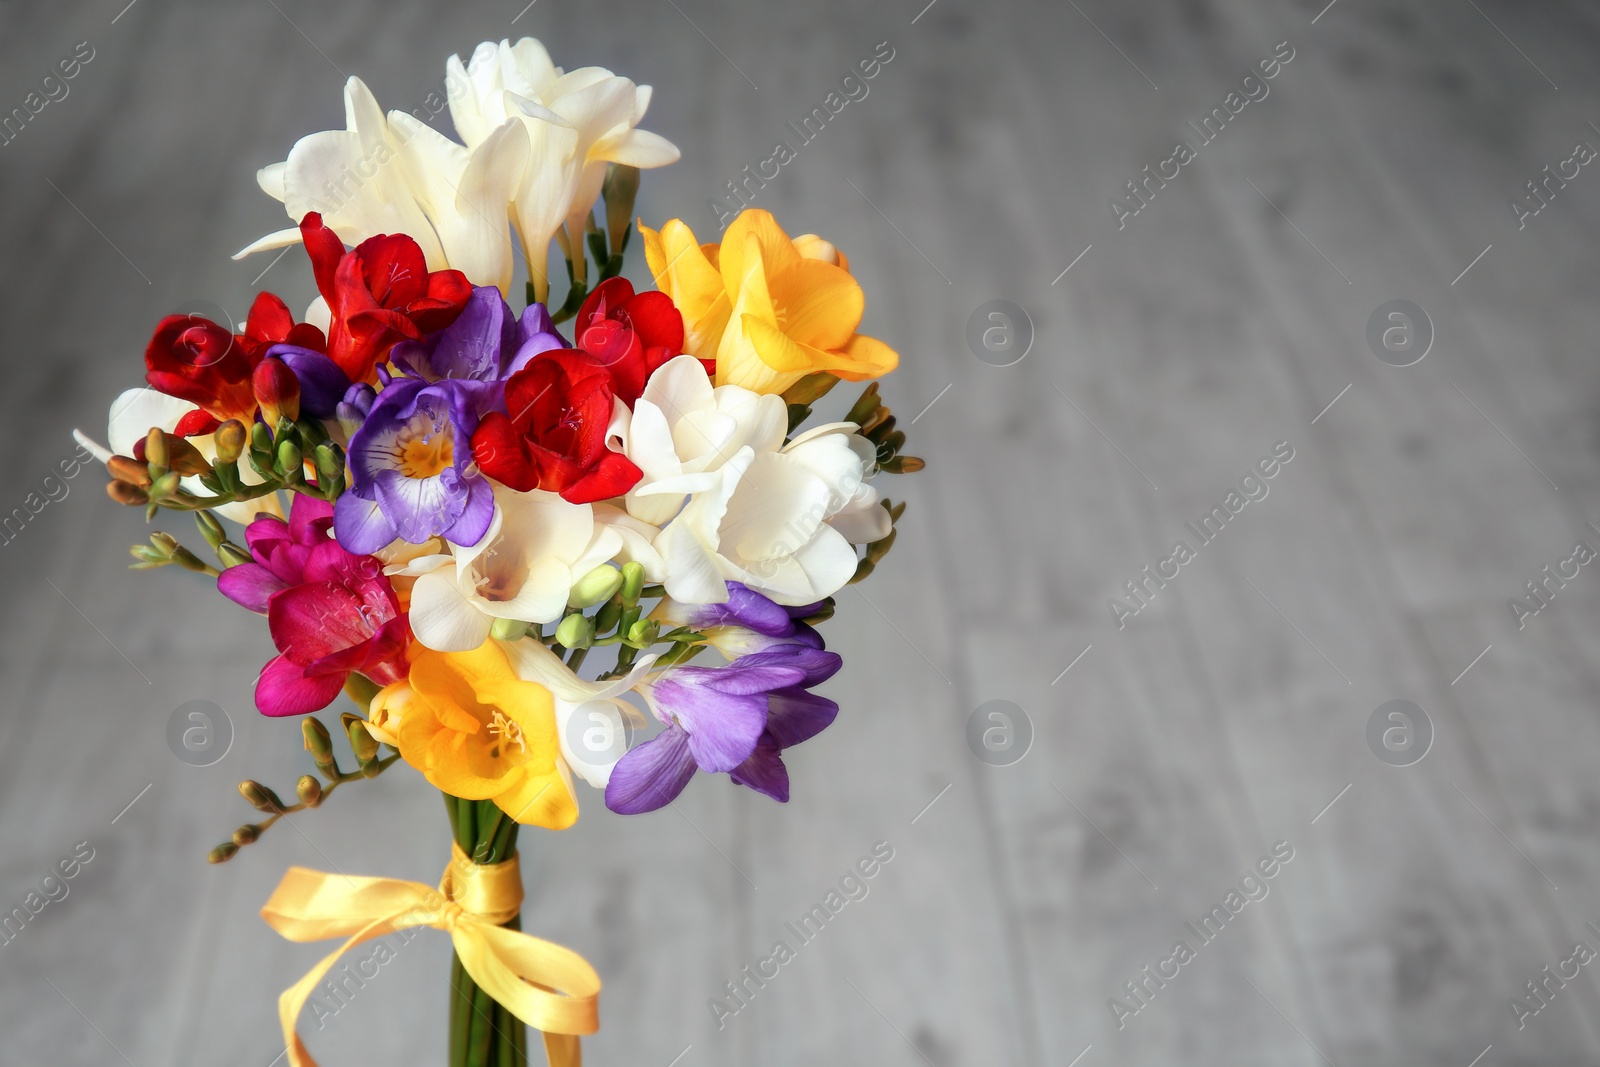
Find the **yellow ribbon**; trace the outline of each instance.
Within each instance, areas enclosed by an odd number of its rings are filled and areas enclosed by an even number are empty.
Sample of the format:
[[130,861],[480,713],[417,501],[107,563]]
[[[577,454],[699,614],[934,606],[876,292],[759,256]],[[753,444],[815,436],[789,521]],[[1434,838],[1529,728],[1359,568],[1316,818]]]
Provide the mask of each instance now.
[[295,1029],[298,1016],[319,982],[345,952],[368,940],[406,928],[431,927],[449,932],[462,967],[474,982],[519,1019],[542,1032],[550,1067],[581,1067],[579,1035],[597,1032],[600,979],[585,958],[562,946],[500,926],[519,914],[523,894],[517,856],[495,865],[476,865],[455,845],[439,889],[400,879],[346,876],[293,867],[286,874],[262,910],[264,920],[288,940],[306,942],[345,936],[347,940],[280,996],[279,1007],[290,1067],[317,1067]]

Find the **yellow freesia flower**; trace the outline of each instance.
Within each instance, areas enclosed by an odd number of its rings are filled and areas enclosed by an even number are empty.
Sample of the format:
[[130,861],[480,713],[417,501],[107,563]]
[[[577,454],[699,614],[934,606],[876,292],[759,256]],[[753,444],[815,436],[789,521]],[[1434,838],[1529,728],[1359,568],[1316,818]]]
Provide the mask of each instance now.
[[720,245],[698,245],[692,232],[682,220],[671,220],[658,232],[640,224],[647,259],[658,288],[671,298],[684,316],[686,353],[716,361],[715,385],[734,384],[762,394],[781,393],[807,374],[825,371],[852,382],[876,378],[896,368],[899,355],[881,341],[856,333],[864,310],[864,295],[844,259],[831,244],[810,234],[792,240],[766,210],[744,210],[728,227]]
[[374,697],[369,715],[374,735],[385,741],[392,737],[405,761],[418,769],[431,784],[452,795],[473,800],[492,799],[500,809],[521,823],[562,830],[574,824],[578,813],[572,788],[559,762],[560,753],[553,696],[544,686],[518,678],[498,642],[488,641],[471,652],[440,653],[413,642],[408,680],[390,685]]

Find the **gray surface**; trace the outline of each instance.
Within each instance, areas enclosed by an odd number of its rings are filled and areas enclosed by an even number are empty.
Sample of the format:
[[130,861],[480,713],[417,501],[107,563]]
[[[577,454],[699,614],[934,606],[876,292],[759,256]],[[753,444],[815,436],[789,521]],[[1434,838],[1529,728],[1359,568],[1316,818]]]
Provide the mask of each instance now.
[[[529,839],[527,927],[586,953],[606,980],[593,1064],[707,1064],[1440,1065],[1591,1064],[1600,1056],[1592,965],[1519,1032],[1508,1001],[1580,939],[1600,948],[1600,788],[1600,581],[1587,568],[1519,633],[1506,601],[1580,539],[1599,546],[1594,283],[1600,177],[1587,168],[1520,233],[1505,201],[1580,138],[1599,146],[1594,5],[1430,2],[965,3],[895,4],[571,3],[444,5],[168,2],[14,3],[0,5],[0,107],[9,108],[82,39],[96,58],[1,156],[4,507],[20,502],[140,372],[139,351],[155,318],[199,297],[242,311],[267,260],[225,257],[283,219],[251,179],[300,135],[339,124],[341,71],[363,75],[386,107],[415,108],[441,80],[443,57],[485,38],[535,32],[567,67],[599,62],[658,88],[648,124],[683,147],[684,162],[647,177],[640,212],[713,230],[707,200],[883,39],[896,59],[760,197],[790,229],[834,236],[868,289],[868,328],[904,353],[886,393],[907,417],[929,472],[889,486],[911,502],[897,550],[862,593],[848,591],[827,633],[848,664],[829,690],[846,708],[837,726],[792,756],[796,799],[785,809],[718,781],[697,782],[674,812],[624,820],[587,793],[576,829]],[[246,814],[231,785],[247,775],[283,785],[303,767],[294,727],[253,713],[249,685],[270,649],[263,627],[188,575],[123,571],[140,519],[107,503],[91,470],[0,553],[0,906],[13,907],[81,840],[96,858],[0,957],[0,1063],[269,1064],[279,1051],[274,999],[322,950],[281,942],[254,914],[286,864],[433,880],[446,855],[445,819],[432,789],[406,771],[349,791],[218,869],[201,859]],[[446,939],[430,934],[410,946],[311,1042],[327,1064],[443,1062]],[[896,856],[855,902],[719,1032],[706,1004],[881,838]],[[1285,38],[1297,55],[1256,102],[1119,233],[1107,202]],[[1122,631],[1105,602],[1281,440],[1296,458]],[[1255,902],[1119,1032],[1106,1005],[1280,839],[1296,855]],[[1029,357],[1005,370],[980,363],[962,340],[969,312],[992,297],[1025,307],[1038,331]],[[227,758],[205,770],[178,763],[163,738],[170,710],[197,698],[227,707],[238,735]],[[1363,339],[1369,314],[1394,297],[1424,306],[1438,330],[1429,357],[1405,370],[1379,363]],[[989,699],[1015,700],[1032,717],[1033,749],[1012,767],[982,765],[964,742],[967,714]],[[1437,735],[1422,763],[1386,766],[1364,740],[1369,715],[1393,697],[1422,705]],[[303,306],[311,281],[293,252],[261,281]]]

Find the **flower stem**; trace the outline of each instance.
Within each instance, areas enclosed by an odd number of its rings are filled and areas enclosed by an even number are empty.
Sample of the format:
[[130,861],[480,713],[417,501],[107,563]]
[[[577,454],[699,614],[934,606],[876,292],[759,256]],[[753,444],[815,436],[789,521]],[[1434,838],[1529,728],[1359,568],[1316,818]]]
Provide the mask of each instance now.
[[[526,1025],[475,983],[457,958],[453,956],[451,978],[449,1067],[528,1067]],[[444,794],[456,844],[477,864],[501,863],[515,852],[518,824],[491,801],[467,800]],[[520,917],[514,917],[504,925],[511,929],[520,929]]]

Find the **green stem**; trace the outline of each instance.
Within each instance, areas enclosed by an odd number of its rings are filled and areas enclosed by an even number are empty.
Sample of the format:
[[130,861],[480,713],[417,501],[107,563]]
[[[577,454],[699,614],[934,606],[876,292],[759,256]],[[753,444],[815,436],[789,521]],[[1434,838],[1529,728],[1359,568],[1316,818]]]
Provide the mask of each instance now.
[[[453,959],[450,1010],[450,1067],[528,1067],[528,1045],[525,1025],[481,988],[467,975],[458,958]],[[518,824],[490,801],[475,801],[445,795],[456,843],[476,863],[489,864],[502,862],[515,852]],[[520,917],[514,917],[504,925],[510,929],[520,929]]]
[[464,1067],[466,1060],[468,1029],[467,1025],[470,1009],[473,985],[458,957],[452,955],[451,984],[449,1067]]
[[495,1003],[487,992],[475,986],[472,993],[471,1012],[466,1067],[491,1067],[490,1056],[496,1036],[492,1023]]

